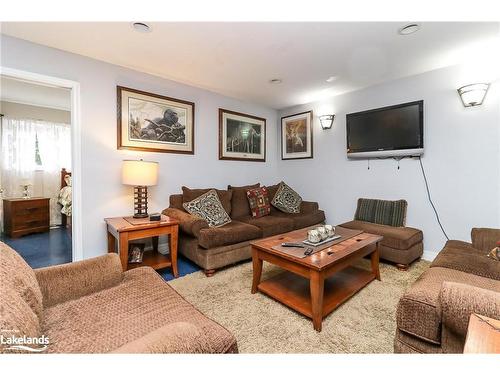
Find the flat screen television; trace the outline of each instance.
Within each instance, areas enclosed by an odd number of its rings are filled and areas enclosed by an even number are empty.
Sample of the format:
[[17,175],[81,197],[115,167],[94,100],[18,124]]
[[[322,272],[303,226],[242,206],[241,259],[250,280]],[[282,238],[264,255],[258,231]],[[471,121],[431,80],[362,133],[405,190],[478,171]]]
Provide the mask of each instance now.
[[347,138],[347,154],[349,158],[401,157],[422,155],[424,150],[423,137],[423,100],[349,114],[346,115]]

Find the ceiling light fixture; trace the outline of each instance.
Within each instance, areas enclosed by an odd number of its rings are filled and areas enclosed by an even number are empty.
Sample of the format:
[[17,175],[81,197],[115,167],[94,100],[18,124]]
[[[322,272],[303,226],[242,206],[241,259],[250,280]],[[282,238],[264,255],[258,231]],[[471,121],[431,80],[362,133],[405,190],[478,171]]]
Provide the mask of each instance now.
[[146,33],[151,32],[151,28],[147,23],[141,22],[134,22],[133,24],[132,22],[132,27],[137,31],[142,33]]
[[282,83],[282,79],[276,78],[272,78],[274,79],[270,79],[269,82],[271,84],[280,84]]
[[321,126],[323,130],[330,129],[332,126],[334,119],[335,115],[331,114],[329,115],[323,115],[319,116]]
[[411,23],[401,27],[398,31],[398,33],[401,35],[408,35],[416,32],[420,29],[420,25],[416,23]]
[[457,90],[463,103],[464,107],[469,107],[478,106],[482,104],[483,102],[489,87],[489,84],[485,83],[475,83],[477,84],[472,84],[461,87]]
[[330,83],[336,80],[337,80],[338,77],[336,76],[331,76],[327,78],[326,81],[326,82]]

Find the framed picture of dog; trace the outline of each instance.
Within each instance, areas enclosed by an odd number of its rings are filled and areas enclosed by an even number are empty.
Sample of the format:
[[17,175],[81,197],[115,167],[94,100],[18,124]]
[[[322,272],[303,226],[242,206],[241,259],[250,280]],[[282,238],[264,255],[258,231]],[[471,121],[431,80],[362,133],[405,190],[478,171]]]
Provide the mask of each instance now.
[[312,127],[313,119],[313,115],[312,111],[309,111],[287,116],[281,118],[281,136],[282,160],[313,158],[313,131]]
[[125,87],[117,86],[118,149],[124,149],[142,151],[194,154],[194,103]]

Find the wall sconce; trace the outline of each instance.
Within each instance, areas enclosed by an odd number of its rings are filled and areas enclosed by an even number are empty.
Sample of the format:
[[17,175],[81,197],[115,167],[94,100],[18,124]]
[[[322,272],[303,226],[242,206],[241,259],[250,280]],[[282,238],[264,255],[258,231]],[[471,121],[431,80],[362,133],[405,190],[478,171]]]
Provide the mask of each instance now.
[[321,126],[323,130],[330,129],[332,126],[334,119],[335,115],[331,114],[333,115],[323,115],[319,116]]
[[489,87],[489,84],[485,83],[475,83],[477,84],[472,84],[461,87],[457,90],[463,103],[464,107],[469,107],[478,106],[482,104]]

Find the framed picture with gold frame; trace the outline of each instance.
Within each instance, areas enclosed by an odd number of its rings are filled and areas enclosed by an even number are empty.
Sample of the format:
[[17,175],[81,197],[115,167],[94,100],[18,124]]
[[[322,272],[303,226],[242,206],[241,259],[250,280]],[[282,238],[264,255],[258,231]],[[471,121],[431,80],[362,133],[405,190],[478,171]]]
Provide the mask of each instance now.
[[195,103],[124,87],[117,86],[117,114],[118,134],[117,145],[118,149],[123,149],[141,151],[175,153],[194,154],[194,113]]
[[297,159],[302,159],[313,158],[313,131],[312,127],[313,121],[313,115],[312,111],[308,111],[287,116],[281,118],[281,138],[282,160]]

